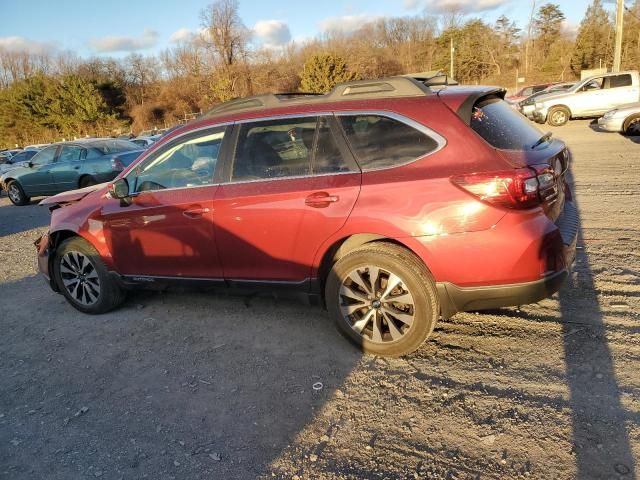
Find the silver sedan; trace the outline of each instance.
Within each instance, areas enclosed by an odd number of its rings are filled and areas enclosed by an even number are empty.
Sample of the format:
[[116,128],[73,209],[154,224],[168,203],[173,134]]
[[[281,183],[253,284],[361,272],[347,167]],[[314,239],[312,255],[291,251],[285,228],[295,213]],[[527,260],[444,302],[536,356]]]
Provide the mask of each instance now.
[[602,117],[598,119],[598,125],[601,130],[612,132],[620,132],[629,135],[640,135],[640,102],[624,105],[605,113]]

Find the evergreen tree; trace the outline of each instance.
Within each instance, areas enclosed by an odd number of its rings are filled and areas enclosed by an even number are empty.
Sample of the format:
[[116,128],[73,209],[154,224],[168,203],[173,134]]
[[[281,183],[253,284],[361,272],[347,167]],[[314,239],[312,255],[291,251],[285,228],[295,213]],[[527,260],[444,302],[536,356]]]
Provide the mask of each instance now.
[[301,76],[301,87],[303,92],[324,93],[332,89],[336,84],[356,79],[356,74],[350,71],[347,66],[345,60],[340,57],[329,54],[319,54],[311,57],[305,62]]
[[571,68],[575,75],[579,75],[581,70],[600,67],[601,62],[603,66],[608,64],[612,61],[613,45],[613,39],[614,35],[612,22],[608,14],[603,7],[602,0],[593,0],[593,2],[588,8],[585,16],[581,23],[576,40],[574,50],[571,61]]
[[558,5],[549,3],[541,6],[534,20],[534,27],[537,34],[536,43],[541,49],[543,56],[547,57],[553,44],[560,38],[562,23],[565,19],[565,15],[560,9]]

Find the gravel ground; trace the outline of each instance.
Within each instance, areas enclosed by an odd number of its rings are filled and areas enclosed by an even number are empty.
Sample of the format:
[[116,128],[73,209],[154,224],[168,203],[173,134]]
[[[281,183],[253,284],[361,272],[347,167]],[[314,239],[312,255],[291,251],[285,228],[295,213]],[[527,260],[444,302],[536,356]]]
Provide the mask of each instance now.
[[135,293],[120,310],[99,317],[85,316],[72,309],[36,275],[33,242],[48,223],[48,212],[36,205],[14,208],[5,197],[0,199],[0,299],[0,478],[14,479],[275,478],[637,478],[640,459],[640,249],[640,141],[592,131],[584,120],[553,131],[566,140],[574,152],[573,170],[582,225],[577,262],[573,278],[556,297],[531,306],[460,315],[438,324],[432,340],[412,356],[401,359],[384,359],[361,355],[336,333],[323,310],[290,299],[193,292]]

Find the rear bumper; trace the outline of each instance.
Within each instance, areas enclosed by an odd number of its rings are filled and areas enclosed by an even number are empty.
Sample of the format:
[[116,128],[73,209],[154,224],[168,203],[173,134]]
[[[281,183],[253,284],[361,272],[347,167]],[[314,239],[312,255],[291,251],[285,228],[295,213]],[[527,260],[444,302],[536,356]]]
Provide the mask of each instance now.
[[[549,237],[548,241],[541,240],[540,244],[545,246],[537,250],[530,250],[510,265],[515,271],[534,267],[536,260],[547,268],[537,279],[518,281],[504,279],[504,282],[462,286],[450,281],[440,281],[436,284],[439,296],[442,316],[447,319],[458,312],[490,309],[535,303],[556,293],[567,278],[575,261],[579,224],[578,212],[574,202],[566,199],[563,212],[553,226],[553,231],[545,235]],[[489,259],[484,268],[476,270],[485,272],[494,271],[498,268],[497,260],[501,255],[487,255],[480,255]],[[524,237],[512,235],[513,241],[522,244]],[[502,249],[502,255],[506,255],[506,249]]]
[[534,303],[551,296],[559,290],[570,272],[566,269],[540,280],[526,283],[495,286],[462,288],[450,283],[437,283],[437,288],[440,300],[442,317],[447,318],[458,312],[464,311],[483,310]]

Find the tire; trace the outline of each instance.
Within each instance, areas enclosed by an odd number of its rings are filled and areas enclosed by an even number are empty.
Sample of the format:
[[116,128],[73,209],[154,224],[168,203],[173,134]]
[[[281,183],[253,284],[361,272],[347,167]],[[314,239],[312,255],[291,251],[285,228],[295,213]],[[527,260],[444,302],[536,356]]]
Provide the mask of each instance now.
[[640,115],[635,115],[626,119],[623,126],[623,133],[628,136],[640,135]]
[[[327,308],[340,332],[367,353],[385,356],[402,356],[413,352],[427,339],[432,332],[439,315],[439,301],[434,280],[425,265],[409,251],[395,244],[371,243],[349,253],[334,264],[327,278],[325,289],[325,297]],[[376,278],[372,285],[370,271],[378,268]],[[396,286],[389,292],[390,280]],[[397,299],[397,302],[384,302],[389,299]]]
[[7,192],[10,200],[14,205],[18,206],[22,206],[27,205],[30,201],[30,197],[27,196],[21,186],[17,181],[13,180],[8,184],[7,188]]
[[95,185],[98,183],[91,177],[89,176],[85,176],[80,179],[79,184],[79,188],[84,188]]
[[562,126],[567,124],[571,117],[571,113],[569,109],[565,107],[561,106],[556,106],[558,107],[553,107],[549,110],[547,118],[547,123],[552,126]]
[[58,287],[71,305],[82,313],[97,314],[105,313],[120,305],[126,297],[125,293],[111,277],[95,248],[87,241],[79,237],[73,237],[64,241],[57,250],[53,262],[53,274]]

